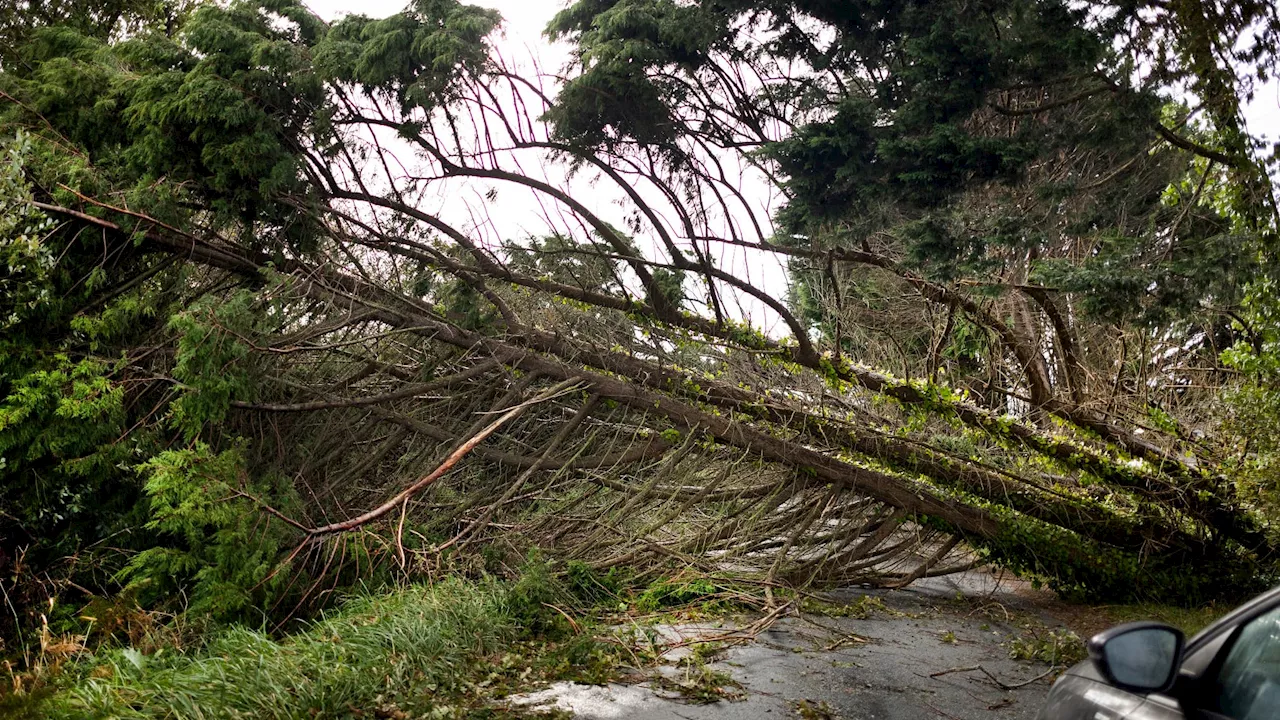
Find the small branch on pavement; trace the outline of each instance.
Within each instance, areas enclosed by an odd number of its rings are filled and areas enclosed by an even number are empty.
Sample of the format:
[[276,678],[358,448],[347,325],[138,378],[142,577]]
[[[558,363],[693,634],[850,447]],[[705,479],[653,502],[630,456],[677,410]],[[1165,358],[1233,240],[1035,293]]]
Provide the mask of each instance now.
[[1052,665],[1043,673],[1030,679],[1012,684],[1005,683],[981,665],[956,667],[929,674],[929,678],[935,678],[954,673],[980,671],[999,687],[1004,690],[1014,690],[1029,685],[1046,677],[1058,669],[1058,665]]

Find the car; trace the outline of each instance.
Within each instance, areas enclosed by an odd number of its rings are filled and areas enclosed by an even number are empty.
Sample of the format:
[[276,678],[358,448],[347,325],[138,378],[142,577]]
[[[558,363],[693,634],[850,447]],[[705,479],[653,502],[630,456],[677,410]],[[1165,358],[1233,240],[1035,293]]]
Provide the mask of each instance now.
[[1280,586],[1251,600],[1184,642],[1184,634],[1175,627],[1155,622],[1133,622],[1113,627],[1091,638],[1088,643],[1089,658],[1066,671],[1054,684],[1037,720],[1280,720]]

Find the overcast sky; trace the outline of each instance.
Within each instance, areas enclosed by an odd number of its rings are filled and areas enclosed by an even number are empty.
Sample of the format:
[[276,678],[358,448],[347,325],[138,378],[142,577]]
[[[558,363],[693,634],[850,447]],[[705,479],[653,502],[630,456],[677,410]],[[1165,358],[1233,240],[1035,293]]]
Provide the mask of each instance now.
[[[470,0],[475,4],[497,9],[504,19],[502,34],[495,44],[506,60],[535,58],[542,69],[551,72],[559,70],[569,58],[568,44],[548,42],[542,32],[554,14],[567,4],[562,0]],[[544,234],[548,215],[547,205],[530,192],[504,190],[500,213],[492,213],[482,223],[459,217],[455,198],[440,197],[437,212],[466,231],[489,237],[481,242],[494,243],[497,235],[509,240]],[[718,259],[718,265],[747,279],[776,297],[784,297],[786,290],[787,276],[781,258],[739,248],[725,248]],[[1280,138],[1280,82],[1274,80],[1258,89],[1252,102],[1245,109],[1245,116],[1251,133],[1273,142]],[[404,8],[408,0],[306,0],[308,6],[324,19],[332,21],[348,13],[357,13],[372,17],[386,17]],[[573,193],[592,210],[617,226],[622,226],[621,194],[593,185],[588,191]],[[744,302],[735,314],[771,334],[785,332],[778,317],[758,302]],[[761,183],[758,193],[766,217],[773,203],[768,187]],[[471,200],[464,199],[467,213],[473,215]],[[484,193],[482,189],[466,193],[474,197]]]
[[[574,221],[544,196],[510,184],[487,186],[480,183],[441,185],[437,196],[424,200],[434,207],[422,207],[471,235],[482,245],[493,246],[500,241],[519,241],[532,235],[546,236],[549,222],[564,231],[579,229]],[[556,72],[569,60],[569,45],[550,42],[541,34],[555,13],[565,6],[564,0],[470,0],[475,4],[497,9],[505,20],[495,45],[504,58],[528,70],[532,58],[543,71]],[[773,254],[725,245],[710,248],[717,266],[737,275],[776,298],[785,298],[788,282],[784,258]],[[624,194],[608,182],[586,183],[580,178],[564,182],[563,167],[522,165],[524,173],[559,186],[568,186],[575,198],[612,225],[624,228],[629,206]],[[349,13],[383,18],[402,9],[408,0],[362,0],[359,4],[342,0],[306,0],[307,6],[329,22]],[[777,337],[788,333],[778,314],[754,298],[730,294],[723,297],[729,314]],[[777,195],[763,179],[744,172],[739,189],[757,208],[757,221],[768,223]],[[674,222],[674,214],[662,199],[641,188],[656,212]],[[650,258],[663,256],[656,240],[645,233],[635,239],[642,248],[651,248]],[[499,202],[486,204],[481,198],[488,187],[499,190]],[[737,218],[739,226],[750,226],[746,218]],[[385,144],[395,146],[394,138]],[[412,152],[406,143],[404,153]]]

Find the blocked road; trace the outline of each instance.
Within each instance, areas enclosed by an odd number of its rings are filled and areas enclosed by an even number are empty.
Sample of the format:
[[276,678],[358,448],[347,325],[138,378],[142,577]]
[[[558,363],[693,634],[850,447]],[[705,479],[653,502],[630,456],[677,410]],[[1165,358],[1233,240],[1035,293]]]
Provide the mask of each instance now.
[[[1015,639],[1046,633],[1053,622],[1039,613],[1022,585],[981,573],[969,573],[962,577],[932,580],[901,591],[850,588],[835,597],[867,611],[865,617],[807,613],[783,618],[751,642],[726,648],[706,666],[729,675],[742,687],[728,692],[737,699],[697,705],[671,690],[692,670],[673,652],[662,671],[670,681],[598,687],[563,684],[526,698],[534,704],[566,710],[579,717],[607,720],[629,718],[660,720],[774,720],[787,717],[818,718],[836,717],[848,720],[1033,720],[1054,676],[1048,663],[1011,660],[1010,645]],[[692,637],[722,634],[724,628],[679,626],[662,628],[668,634]]]

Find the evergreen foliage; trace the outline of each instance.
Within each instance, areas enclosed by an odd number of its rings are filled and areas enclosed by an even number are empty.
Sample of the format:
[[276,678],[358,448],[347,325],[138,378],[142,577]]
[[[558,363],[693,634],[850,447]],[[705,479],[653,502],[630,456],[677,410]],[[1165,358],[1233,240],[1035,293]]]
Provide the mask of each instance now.
[[134,555],[117,575],[146,605],[153,605],[180,592],[189,593],[187,612],[220,620],[247,619],[274,605],[299,579],[292,568],[280,565],[280,556],[297,534],[274,518],[262,520],[260,503],[268,500],[290,511],[298,504],[289,501],[293,489],[281,482],[279,477],[251,478],[237,450],[228,450],[214,454],[208,446],[199,442],[193,449],[163,451],[137,468],[144,475],[149,519],[144,527],[157,534],[157,544]]
[[1277,423],[1280,418],[1280,304],[1275,277],[1269,275],[1254,280],[1247,293],[1242,324],[1247,337],[1224,352],[1226,363],[1241,372],[1244,379],[1227,394],[1228,410],[1227,429],[1238,450],[1233,460],[1239,491],[1250,503],[1262,508],[1269,521],[1268,529],[1273,534],[1280,530],[1280,436]]

